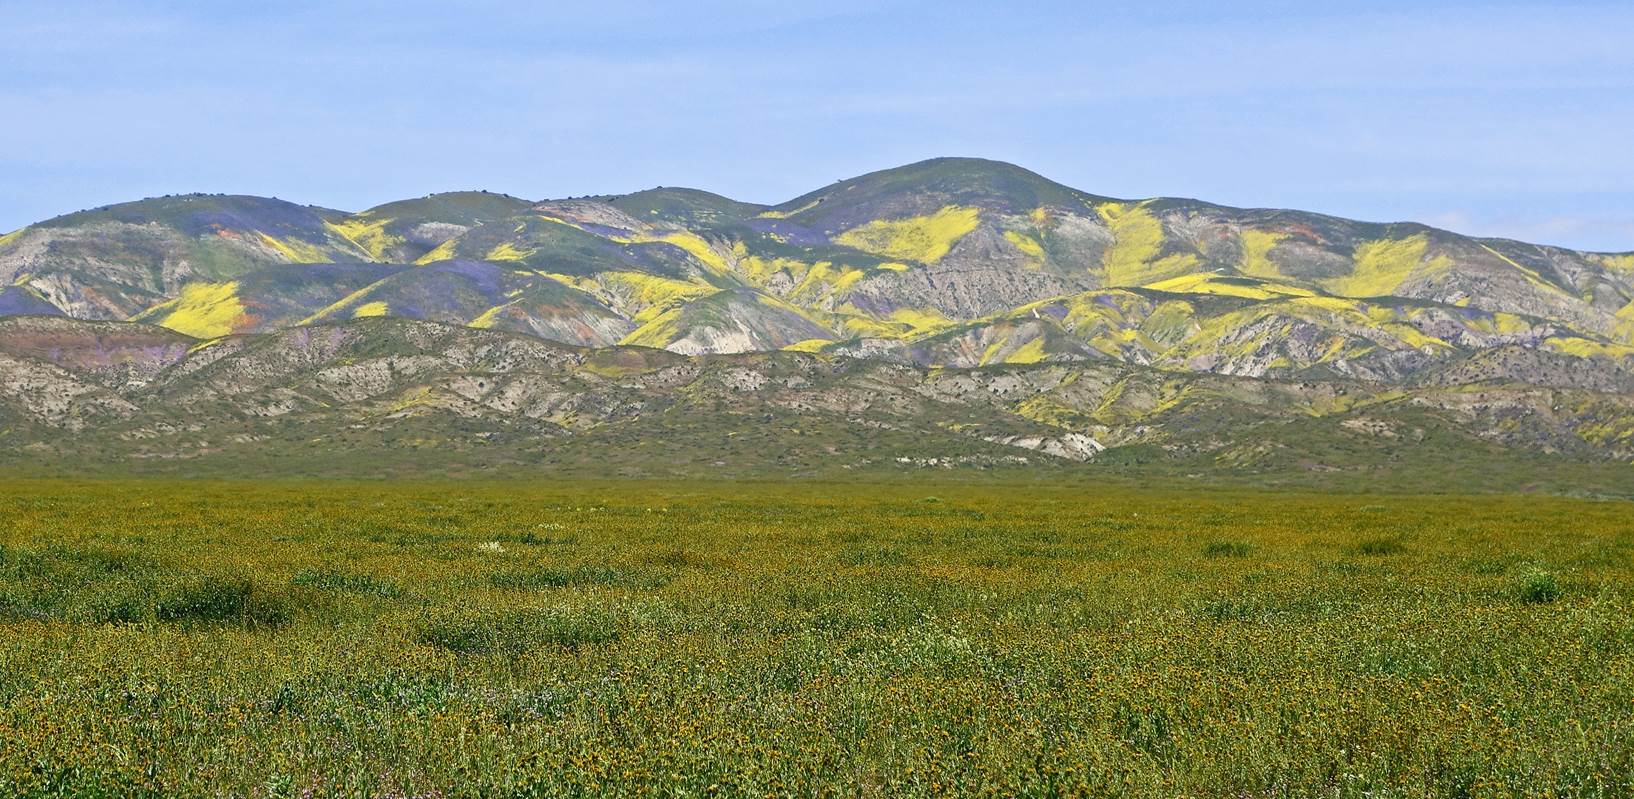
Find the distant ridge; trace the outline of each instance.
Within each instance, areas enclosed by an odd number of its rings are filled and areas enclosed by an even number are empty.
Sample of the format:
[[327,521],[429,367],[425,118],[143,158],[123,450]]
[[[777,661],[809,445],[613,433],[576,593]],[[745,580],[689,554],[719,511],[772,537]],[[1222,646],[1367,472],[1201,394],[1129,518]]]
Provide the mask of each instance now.
[[534,201],[480,191],[435,194],[352,213],[253,196],[183,195],[113,205],[47,220],[0,238],[0,315],[61,315],[82,320],[139,320],[202,339],[379,316],[506,330],[577,346],[641,345],[693,355],[789,349],[931,367],[1108,361],[1189,373],[1293,379],[1345,378],[1404,385],[1476,373],[1498,353],[1526,350],[1540,357],[1505,359],[1507,380],[1532,381],[1523,364],[1574,358],[1590,364],[1624,364],[1634,353],[1634,254],[1590,253],[1504,240],[1472,238],[1414,223],[1363,223],[1299,211],[1232,208],[1186,199],[1127,200],[1088,194],[1012,164],[969,158],[938,158],[840,181],[775,206],[745,203],[696,189],[667,187],[620,195]]

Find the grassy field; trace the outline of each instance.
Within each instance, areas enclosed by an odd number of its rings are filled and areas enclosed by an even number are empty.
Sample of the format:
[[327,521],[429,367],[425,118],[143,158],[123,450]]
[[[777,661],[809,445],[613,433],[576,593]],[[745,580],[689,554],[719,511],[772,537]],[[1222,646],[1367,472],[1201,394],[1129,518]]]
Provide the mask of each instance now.
[[1630,796],[1634,784],[1634,505],[1538,497],[1384,497],[1157,491],[1062,485],[659,484],[614,482],[441,485],[12,481],[0,493],[0,796],[1100,795],[1117,796]]

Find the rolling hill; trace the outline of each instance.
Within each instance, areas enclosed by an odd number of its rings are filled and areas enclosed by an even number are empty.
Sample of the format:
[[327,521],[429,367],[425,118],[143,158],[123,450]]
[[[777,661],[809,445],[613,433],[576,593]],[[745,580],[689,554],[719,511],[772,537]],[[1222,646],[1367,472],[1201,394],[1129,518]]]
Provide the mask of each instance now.
[[[393,446],[444,441],[449,453],[507,453],[498,461],[550,460],[529,447],[550,440],[559,452],[641,451],[653,430],[700,440],[689,463],[769,463],[722,419],[779,420],[775,446],[791,469],[861,468],[900,435],[899,463],[1131,462],[1152,453],[1171,466],[1364,470],[1389,466],[1383,453],[1422,434],[1527,457],[1634,459],[1628,395],[1634,387],[1634,257],[1463,236],[1412,223],[1372,224],[1294,211],[1231,208],[1185,199],[1128,200],[1091,195],[1002,162],[944,158],[861,176],[768,207],[683,188],[534,202],[485,192],[439,194],[352,213],[256,197],[185,195],[114,205],[48,220],[0,238],[0,356],[5,358],[0,417],[14,452],[76,450],[52,431],[81,430],[120,461],[172,462],[264,442],[265,452],[303,450],[279,430]],[[639,459],[613,458],[607,468],[653,470]]]

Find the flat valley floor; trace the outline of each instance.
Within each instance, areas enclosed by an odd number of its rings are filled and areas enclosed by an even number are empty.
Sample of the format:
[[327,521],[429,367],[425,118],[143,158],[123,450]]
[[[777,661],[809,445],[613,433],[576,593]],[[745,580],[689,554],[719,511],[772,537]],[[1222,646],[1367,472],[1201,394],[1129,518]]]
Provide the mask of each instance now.
[[1634,504],[1531,496],[1387,496],[1152,490],[1073,484],[496,482],[439,484],[21,480],[0,485],[0,795],[15,796],[1101,795],[1106,796],[1628,796],[1634,787]]

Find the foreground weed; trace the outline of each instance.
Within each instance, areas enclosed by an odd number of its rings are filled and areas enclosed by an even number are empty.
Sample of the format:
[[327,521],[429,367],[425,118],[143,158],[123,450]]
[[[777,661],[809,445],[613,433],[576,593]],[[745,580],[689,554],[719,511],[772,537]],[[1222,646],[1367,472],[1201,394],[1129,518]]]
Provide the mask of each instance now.
[[1539,569],[1534,569],[1526,574],[1521,581],[1518,591],[1519,597],[1523,602],[1531,604],[1543,604],[1552,603],[1561,597],[1561,591],[1552,573]]

